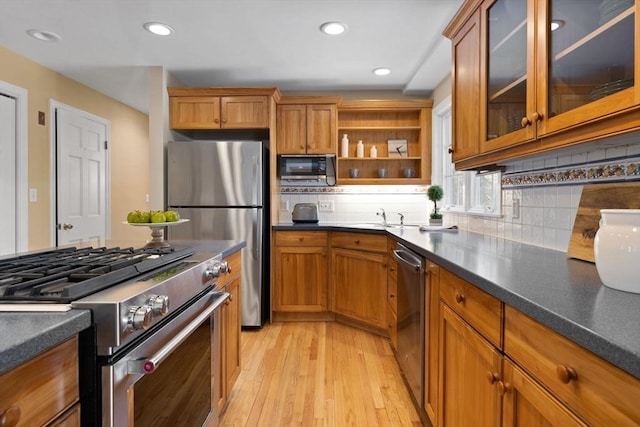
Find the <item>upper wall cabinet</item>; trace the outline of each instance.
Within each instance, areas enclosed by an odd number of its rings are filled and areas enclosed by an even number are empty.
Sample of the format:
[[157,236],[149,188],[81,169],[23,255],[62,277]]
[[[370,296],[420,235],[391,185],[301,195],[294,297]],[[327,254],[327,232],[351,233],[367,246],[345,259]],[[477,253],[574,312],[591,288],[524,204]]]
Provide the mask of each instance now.
[[472,167],[616,134],[640,129],[640,84],[639,49],[636,41],[640,33],[634,0],[586,0],[582,1],[542,0],[468,0],[445,31],[445,35],[452,39],[454,68],[452,84],[454,104],[453,160],[461,167]]
[[170,128],[175,129],[250,129],[269,128],[270,97],[276,90],[272,88],[259,89],[195,88],[169,88],[170,100]]
[[276,108],[277,154],[335,154],[337,147],[337,107],[338,97],[282,97]]
[[[431,163],[431,124],[432,100],[408,99],[404,100],[356,100],[342,101],[338,107],[338,135],[348,134],[349,146],[347,155],[338,157],[337,178],[338,184],[344,185],[359,184],[426,184],[430,183]],[[363,141],[363,157],[357,157],[357,141]],[[375,145],[376,157],[371,157],[371,149]]]

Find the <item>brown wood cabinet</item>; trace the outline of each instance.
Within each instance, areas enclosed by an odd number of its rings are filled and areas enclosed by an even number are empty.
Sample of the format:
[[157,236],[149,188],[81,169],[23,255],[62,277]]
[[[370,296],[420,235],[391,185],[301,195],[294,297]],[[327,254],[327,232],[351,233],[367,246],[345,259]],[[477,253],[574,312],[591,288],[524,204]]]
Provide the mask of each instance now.
[[[349,156],[338,158],[337,177],[338,184],[430,184],[431,150],[431,122],[432,100],[354,100],[342,101],[338,106],[338,137],[348,134],[349,144]],[[388,140],[405,140],[400,151],[388,151]],[[356,158],[356,146],[359,140],[363,140],[364,150],[364,158]],[[359,178],[350,178],[349,169],[359,169]],[[381,168],[387,170],[387,176],[383,178],[378,177],[377,172]],[[370,150],[374,145],[377,150],[377,158],[370,158]],[[404,172],[410,168],[415,174],[411,177],[405,177]]]
[[170,128],[179,130],[216,129],[251,129],[270,128],[270,99],[278,93],[276,88],[168,88],[170,99]]
[[[568,407],[580,416],[588,425],[617,426],[640,426],[640,380],[634,378],[572,342],[511,307],[505,306],[505,353]],[[514,382],[505,377],[505,384]]]
[[69,426],[79,425],[79,388],[78,341],[77,337],[73,337],[29,361],[0,376],[0,421],[5,425],[20,425],[29,426],[44,425],[50,423],[54,425]]
[[510,360],[505,357],[503,367],[503,381],[498,384],[498,390],[504,395],[503,404],[503,427],[515,427],[519,426],[536,427],[554,426],[563,427],[582,427],[586,425],[534,380]]
[[441,300],[440,315],[439,375],[438,418],[437,426],[441,427],[474,426],[499,426],[501,411],[501,397],[493,377],[500,378],[502,357],[498,349],[483,337],[468,323],[459,316],[446,304]]
[[217,283],[219,287],[230,294],[229,298],[221,307],[221,318],[220,337],[221,345],[220,364],[218,374],[220,378],[220,391],[217,404],[218,409],[221,413],[225,407],[232,389],[241,371],[241,343],[240,339],[241,327],[241,274],[242,256],[240,250],[226,258],[230,271],[222,276]]
[[425,278],[426,282],[425,303],[426,310],[425,323],[425,357],[424,400],[423,405],[426,413],[433,426],[437,425],[438,393],[438,385],[439,371],[438,371],[440,302],[439,295],[440,267],[432,262],[426,262],[426,274]]
[[[460,425],[490,425],[539,427],[548,426],[640,426],[640,381],[515,309],[503,303],[443,268],[434,267],[439,271],[440,310],[438,375],[439,391],[432,406],[437,408],[437,426]],[[425,396],[425,408],[430,416],[428,397],[429,390],[427,385]],[[431,362],[427,359],[425,363],[427,368]]]
[[387,328],[387,240],[386,236],[360,233],[334,232],[331,237],[331,268],[330,291],[330,310],[336,313],[378,330],[386,332]]
[[336,154],[337,146],[337,97],[283,97],[276,108],[276,116],[277,138],[276,150],[278,154]]
[[[640,28],[633,3],[616,9],[600,7],[600,2],[563,3],[546,0],[467,0],[444,32],[452,40],[453,72],[452,86],[453,98],[453,158],[457,168],[477,168],[518,157],[640,129],[639,51],[623,40],[637,40]],[[560,23],[561,27],[555,31],[550,30],[552,23]]]
[[394,239],[388,238],[387,243],[388,247],[387,252],[388,263],[387,276],[387,330],[394,350],[397,350],[397,311],[398,307],[397,294],[397,261],[393,255],[393,251],[396,247],[397,243]]
[[328,270],[328,231],[276,231],[274,237],[275,245],[273,255],[275,272],[274,277],[272,301],[274,312],[285,312],[304,313],[313,312],[318,313],[327,312],[328,308],[327,296],[328,288],[327,278]]

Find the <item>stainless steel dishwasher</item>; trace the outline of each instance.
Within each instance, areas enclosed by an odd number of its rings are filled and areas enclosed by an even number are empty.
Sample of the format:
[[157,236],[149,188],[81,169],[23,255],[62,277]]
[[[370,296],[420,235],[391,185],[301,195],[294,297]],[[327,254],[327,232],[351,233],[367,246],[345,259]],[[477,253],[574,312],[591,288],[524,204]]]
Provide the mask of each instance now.
[[425,343],[425,295],[426,289],[424,261],[422,257],[401,244],[399,242],[393,252],[398,264],[397,275],[397,356],[399,364],[415,400],[419,407],[423,407]]

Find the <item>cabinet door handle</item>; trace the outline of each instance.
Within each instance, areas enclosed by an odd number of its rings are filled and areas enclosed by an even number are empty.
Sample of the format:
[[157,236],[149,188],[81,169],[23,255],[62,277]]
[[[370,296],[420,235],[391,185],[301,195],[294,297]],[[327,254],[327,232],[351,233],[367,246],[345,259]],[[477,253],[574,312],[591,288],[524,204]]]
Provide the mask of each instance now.
[[511,391],[512,387],[510,383],[506,382],[499,381],[497,384],[499,394],[502,396]]
[[304,241],[304,237],[299,237],[299,242],[303,242]]
[[543,119],[543,115],[541,113],[535,112],[531,115],[532,118],[530,119],[534,122],[538,122],[542,120]]
[[524,128],[532,124],[531,120],[527,117],[526,116],[522,118],[521,122],[522,128]]
[[218,118],[216,118],[212,121],[214,121],[214,123],[218,124],[220,122]]
[[465,298],[464,294],[458,293],[456,293],[455,296],[455,300],[458,304],[462,304],[465,300]]
[[558,364],[556,369],[556,373],[561,382],[567,384],[573,381],[577,380],[577,373],[574,368],[565,366],[562,364]]
[[497,382],[500,378],[499,374],[494,372],[489,371],[487,374],[487,377],[490,384],[493,384]]
[[21,409],[17,406],[11,406],[5,410],[0,410],[0,427],[13,427],[17,425],[20,420],[21,414]]
[[355,244],[360,244],[360,240],[358,239],[356,239],[355,242]]
[[222,123],[226,123],[227,122],[226,118],[222,118]]
[[448,147],[448,152],[449,154],[453,154],[454,153],[454,149],[452,147]]

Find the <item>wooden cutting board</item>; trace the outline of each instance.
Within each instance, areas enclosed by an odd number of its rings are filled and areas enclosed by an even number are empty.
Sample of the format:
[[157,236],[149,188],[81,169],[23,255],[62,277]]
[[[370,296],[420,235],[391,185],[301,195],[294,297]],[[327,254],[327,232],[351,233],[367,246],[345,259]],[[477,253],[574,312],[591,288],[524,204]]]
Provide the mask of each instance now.
[[593,248],[595,235],[599,228],[600,214],[600,209],[640,209],[640,182],[632,182],[628,183],[600,184],[585,185],[582,192],[567,252],[568,257],[591,262],[595,262],[594,252]]

